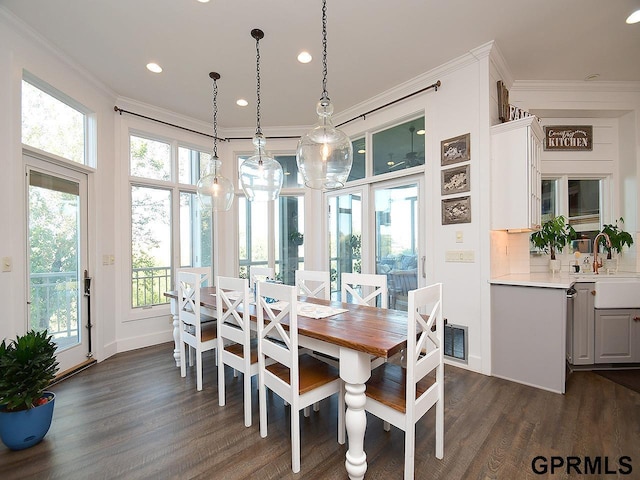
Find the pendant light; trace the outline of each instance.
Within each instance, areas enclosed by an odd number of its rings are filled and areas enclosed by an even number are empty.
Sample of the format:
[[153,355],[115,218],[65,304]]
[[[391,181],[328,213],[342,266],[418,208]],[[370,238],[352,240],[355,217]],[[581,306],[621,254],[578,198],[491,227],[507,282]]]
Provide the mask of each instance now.
[[282,167],[279,162],[266,153],[265,148],[266,140],[261,131],[260,122],[260,57],[259,42],[264,36],[264,31],[257,29],[252,29],[251,35],[256,41],[256,62],[257,94],[256,113],[257,121],[256,132],[253,141],[255,152],[240,165],[239,174],[241,186],[246,196],[249,201],[265,201],[277,199],[281,190],[284,176]]
[[211,159],[205,176],[201,177],[197,183],[197,195],[203,211],[228,211],[231,207],[234,197],[234,187],[231,181],[220,174],[222,164],[217,155],[217,91],[218,93],[217,81],[221,78],[219,73],[212,71],[209,75],[213,83],[213,150]]
[[305,185],[313,189],[328,190],[342,188],[347,180],[352,166],[353,158],[352,145],[348,135],[333,126],[331,118],[333,107],[328,96],[327,88],[327,53],[326,0],[323,0],[322,15],[323,55],[323,88],[322,95],[317,105],[318,123],[309,131],[301,137],[298,143],[296,160],[299,170],[303,176]]

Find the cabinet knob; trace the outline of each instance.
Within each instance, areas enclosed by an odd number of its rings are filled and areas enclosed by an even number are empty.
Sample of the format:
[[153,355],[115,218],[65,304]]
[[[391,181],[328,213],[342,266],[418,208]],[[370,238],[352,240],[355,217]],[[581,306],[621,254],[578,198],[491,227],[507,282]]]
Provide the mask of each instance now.
[[636,322],[640,321],[640,317],[637,316],[632,319]]
[[596,295],[596,291],[594,290],[592,290],[591,293],[594,297]]

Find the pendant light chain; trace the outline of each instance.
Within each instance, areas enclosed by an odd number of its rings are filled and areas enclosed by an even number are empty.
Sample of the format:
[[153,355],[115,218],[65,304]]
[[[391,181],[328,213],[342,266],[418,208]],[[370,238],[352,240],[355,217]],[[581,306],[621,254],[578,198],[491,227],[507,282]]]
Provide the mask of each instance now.
[[260,115],[260,105],[261,107],[260,90],[261,83],[260,80],[260,55],[259,44],[260,36],[256,35],[255,40],[256,38],[256,89],[257,93],[256,112],[257,121],[256,134],[261,134]]
[[322,15],[322,28],[323,42],[322,40],[323,48],[323,79],[322,84],[323,86],[322,99],[328,99],[327,84],[328,69],[327,64],[327,14],[326,16],[327,9],[326,0],[323,0]]
[[217,149],[217,113],[218,115],[217,98],[218,91],[217,82],[217,78],[214,76],[212,77],[213,81],[213,132],[214,136],[213,141],[213,157],[214,159],[218,158]]

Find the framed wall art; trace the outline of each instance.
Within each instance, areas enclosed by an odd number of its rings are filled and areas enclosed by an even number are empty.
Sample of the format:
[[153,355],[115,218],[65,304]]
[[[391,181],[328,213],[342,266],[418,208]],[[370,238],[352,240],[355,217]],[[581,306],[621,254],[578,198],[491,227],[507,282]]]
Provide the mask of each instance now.
[[466,192],[470,191],[470,164],[462,166],[441,170],[441,195],[447,195]]
[[442,224],[444,225],[466,223],[471,223],[471,213],[470,196],[466,196],[462,197],[458,197],[449,199],[442,199]]
[[470,160],[470,133],[462,135],[441,141],[441,165],[443,166],[463,162]]

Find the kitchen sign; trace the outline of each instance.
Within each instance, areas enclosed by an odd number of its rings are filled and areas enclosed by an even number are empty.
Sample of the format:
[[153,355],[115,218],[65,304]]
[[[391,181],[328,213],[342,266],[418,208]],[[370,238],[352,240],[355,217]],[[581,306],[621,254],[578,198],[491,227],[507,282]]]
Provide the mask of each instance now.
[[593,147],[593,137],[592,126],[570,126],[563,125],[559,126],[544,126],[545,138],[544,149],[548,151],[592,151]]

